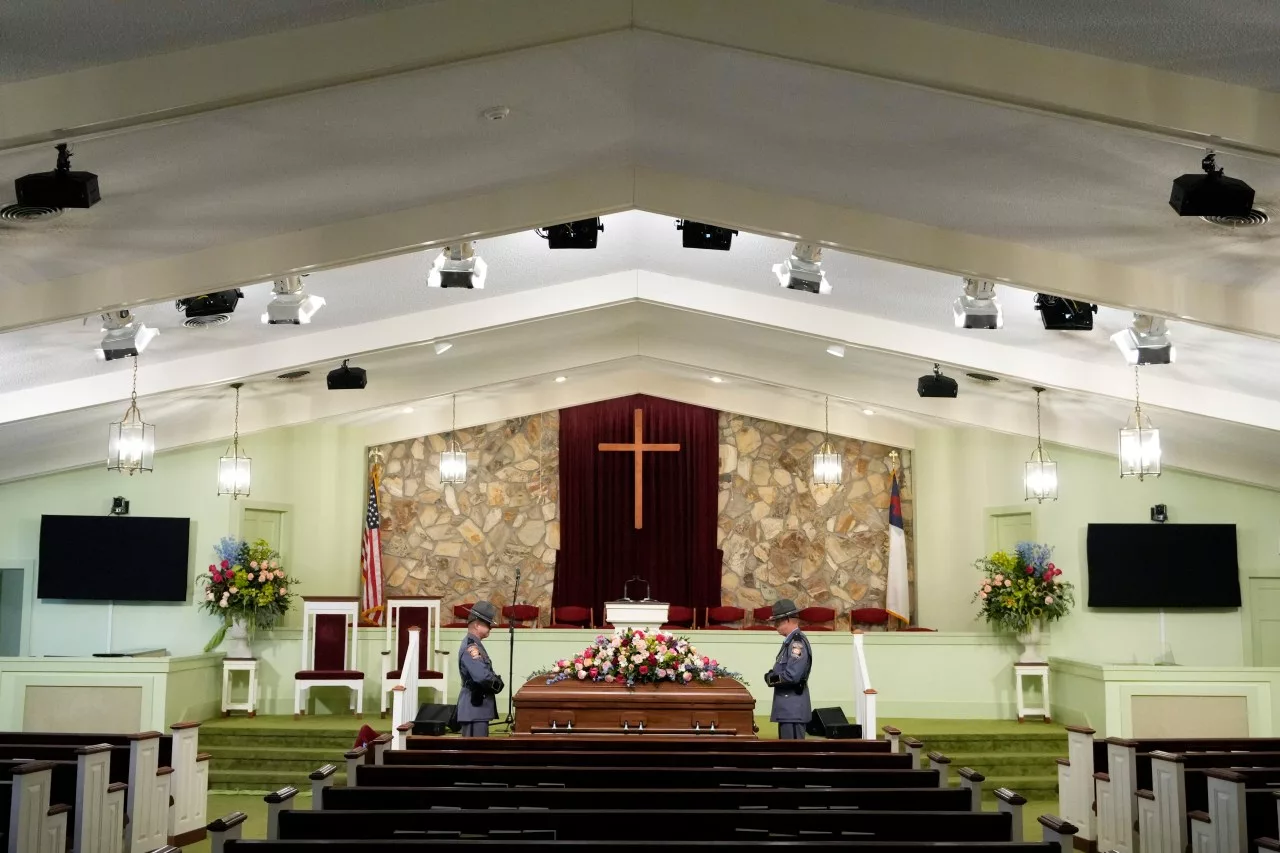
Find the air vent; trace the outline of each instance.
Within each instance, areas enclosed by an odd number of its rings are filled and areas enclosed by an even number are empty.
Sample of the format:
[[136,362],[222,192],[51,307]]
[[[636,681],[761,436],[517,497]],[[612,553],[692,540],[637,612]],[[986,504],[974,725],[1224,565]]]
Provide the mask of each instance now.
[[276,378],[280,380],[292,382],[298,381],[311,374],[311,371],[304,369],[299,369],[279,374]]
[[187,328],[207,328],[222,325],[230,321],[229,315],[222,314],[214,315],[191,317],[184,320],[183,325]]
[[10,204],[0,208],[0,223],[11,225],[22,225],[38,223],[59,217],[63,212],[63,208]]
[[965,375],[970,379],[985,384],[994,383],[1000,381],[999,377],[985,373],[975,372],[969,372]]
[[1254,208],[1247,215],[1237,216],[1202,216],[1202,220],[1213,225],[1225,228],[1251,228],[1266,225],[1269,221],[1269,216],[1265,211]]

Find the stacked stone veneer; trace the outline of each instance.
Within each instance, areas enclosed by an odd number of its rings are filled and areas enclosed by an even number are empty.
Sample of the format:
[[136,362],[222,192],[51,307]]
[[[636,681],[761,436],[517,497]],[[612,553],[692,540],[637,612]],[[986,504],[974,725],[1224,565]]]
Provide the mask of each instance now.
[[[457,431],[456,438],[470,460],[467,482],[458,486],[439,483],[439,458],[448,437],[435,434],[379,447],[386,461],[381,490],[385,585],[387,595],[441,595],[447,621],[453,605],[485,598],[500,606],[509,603],[516,565],[521,566],[520,600],[542,607],[544,625],[549,618],[555,556],[561,534],[558,512],[558,412],[550,412]],[[832,441],[845,460],[843,484],[837,487],[811,485],[812,454],[823,438],[818,432],[721,412],[719,420],[721,438],[718,543],[725,553],[722,587],[723,603],[750,609],[786,596],[803,606],[815,604],[835,607],[842,614],[854,606],[883,607],[887,562],[889,484],[888,447],[854,439]],[[914,568],[909,453],[904,453],[903,515],[907,533],[909,567]]]

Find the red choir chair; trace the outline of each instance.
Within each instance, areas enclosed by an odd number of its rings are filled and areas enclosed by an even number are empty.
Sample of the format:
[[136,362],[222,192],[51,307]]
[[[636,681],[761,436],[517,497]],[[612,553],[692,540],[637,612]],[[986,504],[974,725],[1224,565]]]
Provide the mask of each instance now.
[[904,632],[936,632],[938,629],[916,626],[907,626],[909,627],[900,628],[899,631]]
[[309,691],[314,687],[342,687],[351,691],[350,707],[357,718],[362,718],[364,673],[355,669],[358,659],[356,626],[359,619],[359,597],[316,596],[310,597],[303,596],[302,668],[295,673],[295,720],[304,714]]
[[389,709],[389,695],[400,678],[407,650],[409,629],[415,627],[419,629],[419,685],[433,687],[439,692],[438,703],[447,704],[447,681],[444,671],[444,657],[448,652],[438,648],[440,625],[440,598],[436,596],[388,596],[386,607],[386,648],[382,653],[380,717],[385,717]]
[[507,621],[496,627],[504,629],[509,628],[513,624],[517,628],[531,627],[522,623],[532,623],[531,628],[537,628],[540,615],[540,608],[526,604],[503,605],[501,612],[503,617]]
[[718,606],[704,609],[704,629],[725,630],[736,630],[741,629],[741,625],[731,624],[736,622],[740,622],[745,619],[746,612],[744,608],[727,606]]
[[696,628],[696,612],[693,608],[679,605],[670,605],[668,613],[668,619],[666,623],[660,626],[660,630],[666,631],[671,630]]
[[879,608],[859,608],[850,611],[850,626],[851,632],[858,629],[864,629],[880,625],[882,630],[887,630],[891,616],[887,610]]
[[746,630],[765,630],[770,631],[775,630],[772,621],[772,610],[771,606],[756,607],[751,611],[752,623],[746,626]]
[[547,627],[558,629],[591,629],[595,628],[593,608],[577,606],[563,606],[561,607],[553,607],[551,613],[551,624]]
[[806,632],[815,631],[834,631],[836,623],[836,610],[828,607],[808,607],[800,610],[797,616],[801,622],[801,630]]
[[452,609],[454,621],[445,624],[441,627],[448,628],[466,628],[468,623],[467,618],[475,602],[465,603],[454,605]]

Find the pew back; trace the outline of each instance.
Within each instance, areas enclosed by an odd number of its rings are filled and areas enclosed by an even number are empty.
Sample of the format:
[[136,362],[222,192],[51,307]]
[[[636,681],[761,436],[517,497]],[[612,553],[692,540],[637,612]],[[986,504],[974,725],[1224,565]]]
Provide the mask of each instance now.
[[390,750],[383,757],[383,764],[415,765],[592,766],[625,767],[658,766],[739,767],[773,768],[778,767],[892,769],[909,769],[912,765],[912,757],[905,753],[836,753],[814,752],[795,754],[776,752],[731,752],[627,751],[547,750],[525,753],[514,751],[499,752],[461,748],[456,750],[435,750],[428,752],[405,750]]
[[[801,741],[758,740],[727,736],[706,735],[676,737],[636,733],[638,734],[602,736],[581,734],[522,736],[468,740],[466,749],[502,752],[511,751],[563,750],[581,748],[614,751],[658,751],[677,750],[684,753],[704,751],[784,752],[789,753],[820,752],[891,753],[891,743],[885,740],[829,739],[809,739]],[[426,736],[409,736],[407,742],[409,751],[449,750],[458,748],[458,739]]]
[[[611,847],[618,847],[626,853],[815,853],[843,853],[848,850],[852,853],[1071,853],[1055,842],[930,842],[818,841],[783,840],[763,841],[701,842],[628,840],[611,842]],[[599,846],[595,841],[479,840],[350,840],[312,841],[302,840],[280,841],[234,839],[225,842],[224,853],[365,853],[370,850],[388,853],[597,853]]]
[[675,765],[664,767],[564,767],[458,766],[438,767],[403,765],[363,765],[356,766],[356,785],[387,787],[442,787],[458,785],[557,785],[580,788],[604,788],[624,782],[634,789],[664,789],[670,787],[708,788],[733,785],[779,788],[830,787],[837,788],[898,787],[938,787],[940,778],[936,770],[893,769],[889,770],[833,769],[707,768]]

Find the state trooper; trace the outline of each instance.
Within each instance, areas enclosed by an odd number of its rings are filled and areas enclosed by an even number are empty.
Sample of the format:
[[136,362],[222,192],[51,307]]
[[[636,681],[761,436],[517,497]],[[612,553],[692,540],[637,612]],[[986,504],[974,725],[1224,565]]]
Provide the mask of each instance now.
[[778,723],[778,739],[805,739],[805,727],[811,716],[811,702],[807,684],[812,667],[812,656],[810,643],[800,628],[798,608],[791,599],[782,599],[772,605],[771,617],[778,633],[785,637],[772,669],[765,674],[764,680],[774,691],[770,720]]
[[459,665],[462,687],[457,706],[457,720],[465,737],[487,737],[489,733],[489,722],[498,718],[495,698],[505,687],[501,677],[494,672],[490,658],[483,645],[497,619],[497,608],[490,602],[482,600],[474,604],[468,615],[467,633],[459,649]]

